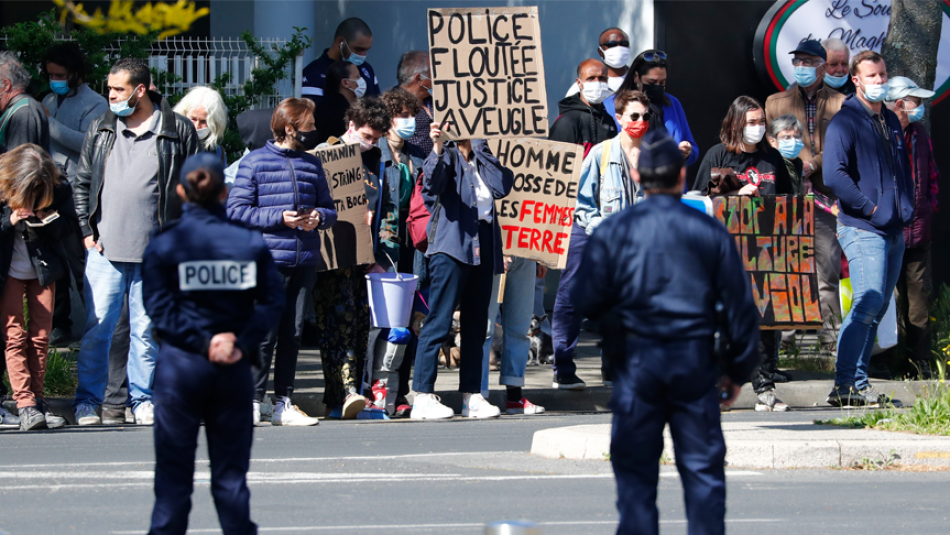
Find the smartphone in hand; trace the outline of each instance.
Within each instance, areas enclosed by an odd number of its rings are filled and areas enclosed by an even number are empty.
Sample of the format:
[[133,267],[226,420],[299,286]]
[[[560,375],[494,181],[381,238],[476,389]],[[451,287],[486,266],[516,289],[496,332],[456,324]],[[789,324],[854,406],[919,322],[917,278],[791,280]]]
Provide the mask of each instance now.
[[36,228],[45,226],[56,220],[60,217],[58,213],[54,211],[41,219],[35,216],[32,216],[28,218],[23,220],[26,225],[30,227]]
[[297,211],[297,217],[309,217],[315,208],[316,207],[310,206],[301,206]]

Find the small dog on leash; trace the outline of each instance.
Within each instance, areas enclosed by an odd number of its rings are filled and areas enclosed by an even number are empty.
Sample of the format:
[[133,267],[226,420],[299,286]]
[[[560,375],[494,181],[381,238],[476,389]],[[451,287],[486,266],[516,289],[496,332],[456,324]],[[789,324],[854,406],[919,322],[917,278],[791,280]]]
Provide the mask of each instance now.
[[547,315],[538,316],[534,315],[531,321],[527,335],[530,343],[528,365],[536,365],[547,364],[553,361],[553,342],[551,336],[545,333],[541,330],[541,326],[546,319]]

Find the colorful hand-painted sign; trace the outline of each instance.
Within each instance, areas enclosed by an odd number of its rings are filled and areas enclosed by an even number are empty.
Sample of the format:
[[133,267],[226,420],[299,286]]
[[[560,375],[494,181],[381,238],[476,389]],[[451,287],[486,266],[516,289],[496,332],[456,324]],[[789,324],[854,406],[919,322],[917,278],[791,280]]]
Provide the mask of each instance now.
[[787,196],[754,197],[744,196],[725,196],[712,198],[714,216],[735,236],[736,245],[745,268],[749,274],[754,299],[761,315],[760,326],[765,329],[820,328],[822,321],[819,300],[817,274],[815,267],[814,200],[812,196]]
[[[852,57],[859,52],[869,49],[880,52],[889,28],[891,9],[889,0],[778,0],[761,21],[756,31],[754,43],[754,60],[760,75],[764,80],[783,91],[794,82],[794,70],[789,53],[802,41],[808,39],[822,40],[832,38],[842,39],[849,47]],[[938,104],[950,91],[950,0],[940,0],[944,12],[938,55],[935,86],[936,95],[932,104]]]

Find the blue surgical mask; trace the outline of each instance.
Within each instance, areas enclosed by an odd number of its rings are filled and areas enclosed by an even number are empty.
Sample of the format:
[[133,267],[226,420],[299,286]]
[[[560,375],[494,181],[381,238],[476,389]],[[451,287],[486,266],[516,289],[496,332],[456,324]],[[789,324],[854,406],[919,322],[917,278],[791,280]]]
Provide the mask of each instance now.
[[824,76],[824,82],[834,89],[838,89],[845,85],[850,77],[846,75],[838,77],[839,76],[832,76],[826,73]]
[[[135,105],[130,105],[130,100],[135,96],[135,92],[133,89],[133,94],[127,99],[114,103],[110,103],[110,110],[119,117],[127,117],[133,114],[135,109]],[[138,101],[136,103],[137,106]]]
[[416,128],[416,122],[414,116],[409,118],[394,118],[395,126],[395,131],[400,138],[407,141],[415,132]]
[[862,92],[867,100],[874,103],[883,101],[886,96],[888,88],[888,83],[880,84],[862,84],[863,86]]
[[342,40],[340,46],[341,57],[343,54],[343,45],[346,44],[347,49],[350,53],[346,60],[356,66],[362,65],[366,59],[366,55],[362,56],[354,53],[349,47],[348,43],[344,40]]
[[906,112],[909,122],[916,122],[921,120],[924,116],[924,107],[925,106],[921,105],[917,107]]
[[65,95],[69,92],[69,88],[68,81],[60,80],[50,80],[50,89],[56,94],[61,96]]
[[798,138],[794,138],[790,139],[783,139],[778,141],[778,150],[783,157],[790,160],[797,158],[804,146],[802,140]]
[[817,79],[816,72],[816,67],[798,66],[794,68],[794,76],[797,83],[800,87],[809,87],[814,84]]

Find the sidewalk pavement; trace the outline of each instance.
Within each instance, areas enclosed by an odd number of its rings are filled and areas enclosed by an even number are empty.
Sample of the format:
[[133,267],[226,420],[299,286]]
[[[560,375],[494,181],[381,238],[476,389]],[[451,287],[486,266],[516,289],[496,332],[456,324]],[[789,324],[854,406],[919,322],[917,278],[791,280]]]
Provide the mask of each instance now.
[[[865,464],[891,461],[895,464],[940,467],[950,467],[950,437],[927,436],[863,429],[854,429],[803,422],[764,420],[755,422],[734,422],[724,421],[722,425],[727,447],[726,461],[729,466],[766,469],[815,468],[849,468],[854,463]],[[585,459],[609,460],[610,442],[610,424],[556,428],[537,431],[534,435],[531,453],[546,458]],[[675,458],[668,427],[664,433],[664,461],[672,463]]]
[[[553,375],[550,365],[529,366],[526,371],[524,394],[530,401],[544,407],[550,412],[596,412],[609,411],[609,402],[612,389],[603,385],[600,371],[601,363],[597,336],[583,331],[577,350],[577,373],[588,385],[584,391],[558,390],[552,387]],[[324,380],[318,350],[310,348],[300,350],[293,400],[301,410],[312,416],[324,416],[325,408],[322,402]],[[776,393],[781,400],[794,408],[825,406],[826,397],[833,387],[833,375],[810,372],[792,372],[794,381],[777,385]],[[458,371],[441,369],[438,373],[435,390],[445,404],[461,413],[462,397],[458,390]],[[873,381],[880,392],[896,397],[906,405],[912,404],[926,383],[918,381]],[[498,384],[499,372],[491,372],[489,378],[490,402],[502,408],[506,400],[505,387]],[[755,408],[755,396],[750,385],[746,384],[734,408],[738,410]],[[56,412],[72,420],[72,399],[48,399]],[[274,384],[270,380],[267,388],[272,388]]]

